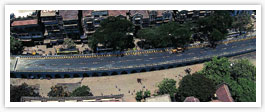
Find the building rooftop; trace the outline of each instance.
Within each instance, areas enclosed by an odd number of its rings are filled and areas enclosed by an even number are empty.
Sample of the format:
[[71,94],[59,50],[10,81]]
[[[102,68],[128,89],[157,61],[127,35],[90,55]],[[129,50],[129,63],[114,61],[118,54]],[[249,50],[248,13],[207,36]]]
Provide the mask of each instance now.
[[149,18],[149,15],[148,10],[130,10],[130,14],[133,16],[138,13],[138,14],[142,14],[143,16],[143,18]]
[[83,17],[90,16],[92,15],[92,11],[94,10],[82,10],[82,15]]
[[120,16],[118,15],[126,16],[126,12],[127,14],[128,10],[108,10],[109,16]]
[[30,16],[34,13],[37,11],[36,10],[15,10],[11,12],[15,15],[15,18],[21,17],[25,17]]
[[55,10],[41,10],[41,14],[40,15],[41,17],[46,16],[55,16],[57,11]]
[[38,24],[38,20],[36,19],[32,19],[30,20],[17,20],[12,23],[11,26],[20,26],[25,25]]
[[122,94],[118,94],[120,95],[114,95],[98,96],[93,96],[77,97],[23,97],[21,98],[21,102],[123,102],[123,97],[124,95]]
[[59,15],[62,16],[63,20],[77,20],[78,18],[78,10],[59,10]]
[[186,97],[184,101],[185,102],[200,102],[199,99],[192,96],[188,97]]
[[165,95],[155,96],[151,96],[153,97],[146,98],[146,102],[171,102],[170,95],[166,94]]
[[158,18],[159,16],[163,16],[163,14],[164,10],[157,10],[157,14]]
[[233,99],[229,90],[228,86],[225,84],[221,84],[220,86],[219,84],[217,91],[216,89],[216,93],[218,100],[219,100],[223,102],[233,102]]

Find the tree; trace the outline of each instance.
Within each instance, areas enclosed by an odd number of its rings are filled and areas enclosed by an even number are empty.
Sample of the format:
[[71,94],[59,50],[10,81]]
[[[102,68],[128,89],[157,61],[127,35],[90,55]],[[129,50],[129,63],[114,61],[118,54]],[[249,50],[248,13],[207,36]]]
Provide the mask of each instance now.
[[170,22],[154,28],[151,28],[143,29],[138,32],[138,36],[142,38],[146,43],[146,44],[150,45],[151,48],[156,48],[173,47],[183,47],[190,42],[191,36],[192,33],[191,33],[190,29],[191,27],[189,23],[180,24],[175,22]]
[[35,89],[29,86],[25,83],[22,83],[24,84],[18,86],[10,85],[10,102],[19,102],[21,101],[21,97],[23,96],[27,96],[36,97],[40,96],[39,93],[38,93],[35,91],[33,90]]
[[174,79],[170,79],[166,78],[162,80],[163,81],[159,83],[158,86],[159,90],[158,91],[158,95],[168,94],[172,97],[170,98],[173,98],[175,93],[176,93],[177,90],[176,85],[176,81]]
[[140,101],[144,100],[149,97],[151,96],[151,92],[149,90],[145,91],[141,91],[143,90],[136,92],[136,98],[135,96],[136,101],[140,102]]
[[249,61],[244,59],[230,62],[227,58],[223,58],[217,59],[219,58],[215,57],[211,61],[206,63],[203,69],[200,73],[202,73],[206,77],[214,81],[214,82],[216,86],[220,84],[224,83],[228,84],[230,91],[231,89],[231,94],[234,100],[238,102],[255,102],[256,100],[256,70],[255,66],[250,63]]
[[199,99],[200,101],[205,102],[210,101],[214,96],[214,94],[216,90],[215,86],[213,81],[207,78],[202,74],[198,73],[195,73],[191,75],[187,75],[182,79],[178,88],[178,96],[179,97],[175,98],[181,101],[184,101],[186,97],[193,96]]
[[235,101],[246,102],[255,102],[256,100],[256,67],[250,62],[246,59],[242,59],[234,61],[231,67],[231,79],[232,79],[229,83],[231,86],[232,84],[231,89],[232,93],[231,93]]
[[81,96],[92,96],[94,95],[90,92],[90,88],[87,86],[83,86],[85,85],[82,86],[77,88],[69,95],[74,97]]
[[131,35],[129,35],[132,31],[133,33],[133,24],[129,21],[125,19],[122,19],[118,17],[113,17],[111,16],[104,20],[100,23],[101,27],[98,29],[96,31],[92,36],[91,38],[88,38],[89,44],[92,49],[96,49],[94,48],[97,47],[98,44],[102,44],[104,47],[108,48],[112,48],[114,52],[115,51],[118,50],[122,51],[129,48],[133,48],[134,47],[133,38]]
[[72,48],[76,46],[76,45],[73,40],[69,38],[65,38],[64,41],[63,46],[66,46],[66,48]]
[[49,97],[67,97],[71,94],[70,93],[64,90],[63,86],[54,85],[56,86],[52,86],[50,92],[48,94]]
[[256,81],[256,68],[249,60],[245,59],[239,59],[241,60],[237,60],[234,62],[233,63],[231,67],[231,75],[233,79],[234,80],[238,81],[240,79],[238,78],[243,78],[253,80],[251,81]]
[[231,70],[230,66],[231,64],[227,58],[222,58],[218,59],[217,57],[213,57],[211,62],[206,62],[202,71],[203,74],[208,78],[214,81],[216,86],[219,84],[223,83],[228,80],[230,80],[231,77],[229,76],[231,75],[230,70]]
[[197,24],[197,33],[201,39],[201,40],[208,41],[211,46],[212,47],[216,47],[218,41],[225,39],[228,33],[227,29],[231,28],[232,26],[232,18],[229,11],[220,10],[216,10],[212,15],[202,18],[199,19],[196,24]]
[[12,54],[21,54],[23,49],[23,46],[21,42],[12,36],[10,38],[10,50]]
[[253,25],[251,25],[251,18],[250,14],[244,13],[245,12],[241,13],[233,17],[233,19],[232,28],[233,28],[237,31],[239,31],[240,35],[241,35],[243,31],[251,31],[253,29]]

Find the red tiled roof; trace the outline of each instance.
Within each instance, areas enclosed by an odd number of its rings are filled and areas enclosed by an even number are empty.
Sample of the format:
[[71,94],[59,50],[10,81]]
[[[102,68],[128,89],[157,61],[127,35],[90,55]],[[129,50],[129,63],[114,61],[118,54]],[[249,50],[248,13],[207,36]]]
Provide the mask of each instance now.
[[13,26],[20,26],[24,25],[37,24],[38,23],[37,19],[34,19],[30,20],[19,20],[15,21],[10,25]]
[[82,10],[82,14],[84,16],[82,17],[91,16],[93,10]]
[[217,90],[216,89],[216,93],[218,100],[219,100],[223,102],[233,102],[233,99],[229,90],[228,86],[226,84],[222,84],[222,86],[221,84]]
[[62,16],[63,20],[77,20],[78,18],[78,10],[59,10],[59,15]]
[[200,102],[199,99],[192,96],[190,97],[186,97],[184,101],[185,102]]
[[109,17],[110,16],[120,16],[118,15],[126,16],[126,13],[129,11],[127,10],[108,10]]
[[149,18],[148,10],[130,10],[130,12],[132,16],[138,13],[143,15],[143,18]]

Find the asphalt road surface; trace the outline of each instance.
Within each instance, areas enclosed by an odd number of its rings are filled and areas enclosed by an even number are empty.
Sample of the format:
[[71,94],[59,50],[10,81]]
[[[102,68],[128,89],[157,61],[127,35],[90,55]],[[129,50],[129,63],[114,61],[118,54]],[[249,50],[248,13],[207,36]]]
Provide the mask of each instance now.
[[[168,52],[156,53],[145,54],[135,55],[130,55],[122,57],[110,57],[88,58],[80,58],[58,59],[28,59],[22,58],[18,59],[17,64],[13,64],[15,63],[15,61],[11,59],[11,68],[15,68],[14,69],[14,71],[26,72],[29,71],[39,71],[43,72],[50,71],[58,72],[67,71],[86,71],[102,69],[109,69],[127,67],[129,66],[148,65],[160,63],[169,62],[175,60],[181,60],[195,58],[193,57],[215,56],[221,53],[233,52],[246,49],[253,48],[251,49],[256,48],[256,40],[255,38],[253,39],[246,40],[244,41],[234,42],[226,44],[222,44],[218,45],[215,49],[209,48],[194,48],[186,50],[182,53],[176,54],[169,54]],[[16,65],[15,67],[13,66]]]

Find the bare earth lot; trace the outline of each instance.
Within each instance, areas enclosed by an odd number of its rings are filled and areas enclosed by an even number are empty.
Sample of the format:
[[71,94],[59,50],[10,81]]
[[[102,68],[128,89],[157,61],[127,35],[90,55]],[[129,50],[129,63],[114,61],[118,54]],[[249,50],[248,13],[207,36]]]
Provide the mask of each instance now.
[[[185,74],[185,69],[187,68],[191,68],[192,72],[193,73],[202,69],[203,68],[203,64],[196,64],[194,65],[193,65],[181,67],[169,69],[157,71],[147,72],[143,73],[139,73],[124,75],[115,76],[97,77],[82,78],[62,79],[53,79],[49,80],[45,79],[15,79],[13,78],[10,80],[12,85],[19,85],[25,82],[26,83],[30,85],[39,85],[40,89],[39,90],[41,96],[47,96],[47,94],[50,90],[50,87],[55,85],[58,83],[76,83],[81,82],[81,85],[87,85],[91,90],[94,95],[95,96],[117,94],[124,94],[124,100],[129,102],[131,101],[135,101],[134,96],[135,98],[135,93],[140,90],[146,90],[146,89],[150,90],[152,95],[157,89],[157,84],[165,78],[170,78],[175,79],[178,83],[182,78]],[[254,53],[250,53],[243,55],[230,58],[230,60],[233,60],[242,58],[246,58],[250,60],[255,66],[256,64],[256,52],[252,52]],[[137,78],[138,78],[142,79],[142,83],[137,83]]]

